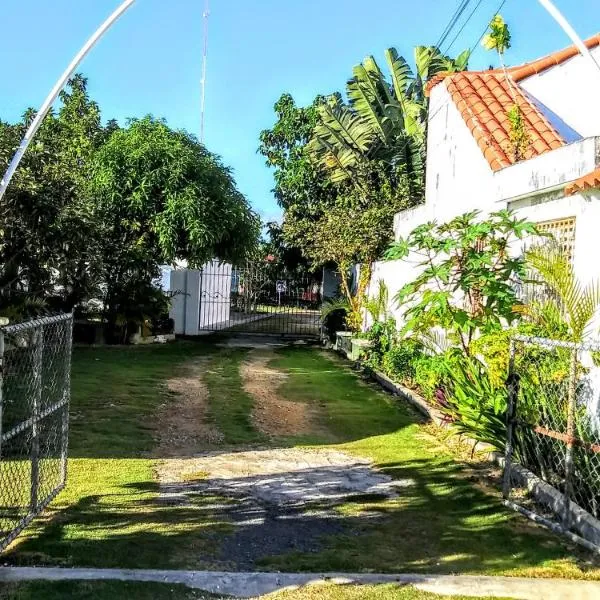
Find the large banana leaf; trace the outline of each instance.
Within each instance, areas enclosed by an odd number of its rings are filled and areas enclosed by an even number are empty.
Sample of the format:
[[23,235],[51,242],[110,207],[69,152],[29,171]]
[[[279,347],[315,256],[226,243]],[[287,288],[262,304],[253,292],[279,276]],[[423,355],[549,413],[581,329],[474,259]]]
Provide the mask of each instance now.
[[442,54],[437,48],[420,46],[415,49],[416,75],[405,60],[393,47],[385,51],[386,63],[391,76],[391,84],[373,57],[369,56],[353,69],[353,76],[347,83],[348,104],[344,103],[340,94],[335,94],[327,98],[319,108],[319,121],[307,146],[307,151],[312,160],[329,171],[332,182],[354,180],[353,174],[369,160],[381,160],[395,168],[401,167],[416,181],[421,181],[424,168],[424,150],[427,115],[427,100],[424,94],[424,85],[429,78],[442,71],[458,71],[466,68],[469,52],[464,52],[455,60]]

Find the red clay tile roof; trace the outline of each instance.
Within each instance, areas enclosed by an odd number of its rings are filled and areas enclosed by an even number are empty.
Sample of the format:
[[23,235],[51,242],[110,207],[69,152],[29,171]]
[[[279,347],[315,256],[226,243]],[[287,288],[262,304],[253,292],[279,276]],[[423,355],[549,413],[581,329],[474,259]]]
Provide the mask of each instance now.
[[496,71],[487,72],[465,72],[456,74],[446,78],[447,89],[485,157],[494,171],[499,170],[516,162],[510,139],[510,125],[508,113],[516,101],[523,114],[526,128],[529,134],[530,143],[524,157],[529,159],[562,146],[566,143],[540,111],[517,84],[509,85],[503,73]]
[[[514,80],[518,82],[531,76],[542,72],[550,68],[558,65],[576,56],[579,52],[577,48],[573,45],[532,62],[516,67],[512,67],[509,71]],[[592,49],[600,45],[600,32],[584,42],[588,49]]]
[[600,188],[600,167],[576,180],[565,187],[565,194],[568,196],[573,195],[586,190],[596,188]]
[[[530,63],[508,69],[507,73],[512,83],[510,87],[503,71],[498,69],[483,72],[441,73],[435,75],[427,84],[425,94],[429,95],[431,89],[443,81],[466,123],[491,167],[495,172],[516,162],[510,140],[510,125],[507,114],[516,101],[523,113],[530,143],[524,158],[529,159],[565,145],[565,141],[520,86],[518,82],[559,64],[577,55],[578,50],[573,46]],[[600,45],[600,33],[584,42],[589,49]]]

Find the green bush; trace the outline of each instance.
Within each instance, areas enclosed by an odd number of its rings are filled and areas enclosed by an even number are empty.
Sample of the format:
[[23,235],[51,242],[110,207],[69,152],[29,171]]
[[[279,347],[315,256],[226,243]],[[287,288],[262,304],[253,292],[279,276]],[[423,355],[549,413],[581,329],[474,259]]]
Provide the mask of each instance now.
[[415,364],[422,354],[422,349],[421,345],[413,340],[404,340],[399,343],[391,347],[382,357],[382,367],[385,373],[393,379],[401,383],[412,385],[414,381],[415,373]]
[[383,356],[390,351],[397,341],[398,335],[395,319],[389,319],[383,322],[375,322],[368,332],[367,336],[371,343],[366,360],[367,364],[373,368],[382,368]]
[[496,387],[491,379],[489,370],[484,363],[476,358],[456,354],[456,360],[452,362],[451,372],[447,372],[448,377],[445,389],[445,398],[447,405],[442,409],[453,419],[453,426],[458,433],[465,434],[479,441],[488,443],[498,450],[504,450],[506,439],[507,387]]
[[435,395],[437,390],[444,387],[450,367],[450,364],[454,359],[450,352],[432,355],[422,354],[416,360],[414,366],[414,382],[422,395],[427,399],[431,401],[435,400]]

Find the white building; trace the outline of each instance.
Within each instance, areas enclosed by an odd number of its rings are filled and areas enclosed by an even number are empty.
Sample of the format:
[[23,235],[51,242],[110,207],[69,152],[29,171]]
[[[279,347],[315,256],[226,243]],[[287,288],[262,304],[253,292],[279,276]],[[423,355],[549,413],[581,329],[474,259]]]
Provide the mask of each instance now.
[[[433,220],[441,223],[467,211],[477,209],[484,214],[504,208],[516,210],[518,216],[540,224],[540,228],[554,233],[570,251],[577,276],[584,282],[600,275],[600,74],[573,46],[524,65],[508,69],[509,84],[502,70],[437,75],[428,85],[430,98],[426,188],[426,199],[424,205],[396,214],[394,225],[396,239],[407,236],[417,225]],[[524,160],[516,163],[511,148],[508,114],[515,97],[525,117],[530,143]],[[372,285],[382,278],[389,285],[391,298],[406,283],[414,279],[414,265],[400,261],[375,264]],[[600,64],[600,33],[585,42]]]

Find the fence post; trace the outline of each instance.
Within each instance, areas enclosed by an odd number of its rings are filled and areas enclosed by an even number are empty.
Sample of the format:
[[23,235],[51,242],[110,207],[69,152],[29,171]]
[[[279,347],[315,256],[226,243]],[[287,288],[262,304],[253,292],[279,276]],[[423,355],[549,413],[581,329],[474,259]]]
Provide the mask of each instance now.
[[72,350],[73,328],[74,322],[72,313],[70,319],[63,324],[65,337],[66,337],[64,350],[66,354],[64,363],[65,367],[63,382],[63,398],[66,402],[62,409],[61,438],[61,483],[62,487],[66,484],[67,476],[68,435],[70,402],[70,378]]
[[42,325],[38,329],[34,329],[32,337],[33,349],[33,378],[31,424],[32,437],[31,442],[31,464],[30,509],[31,513],[36,513],[38,505],[39,475],[39,420],[42,390],[43,348],[44,330]]
[[507,431],[507,435],[505,451],[505,459],[503,479],[503,499],[509,499],[511,487],[511,466],[514,449],[514,425],[516,414],[519,390],[519,382],[514,363],[516,350],[515,340],[511,339],[509,349],[509,365],[507,383],[507,390],[508,394],[507,401],[507,415],[506,419]]
[[576,399],[578,348],[579,347],[575,346],[572,350],[570,365],[567,404],[567,432],[566,430],[567,441],[565,459],[565,474],[564,497],[565,501],[564,505],[563,524],[567,530],[570,526],[570,505],[572,494],[573,460],[575,425]]
[[2,446],[3,424],[3,403],[4,399],[3,395],[4,379],[4,356],[5,348],[4,331],[0,329],[0,460],[2,457]]

